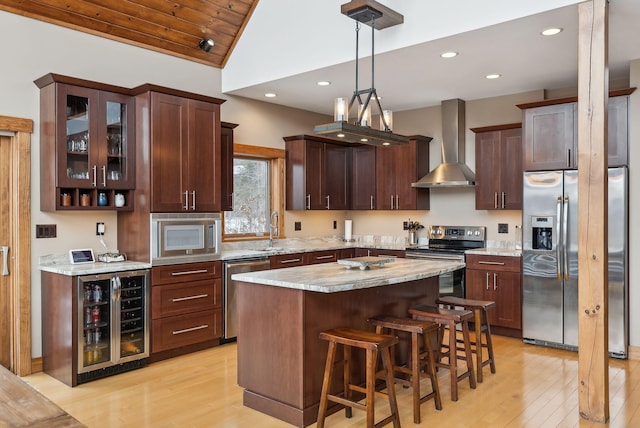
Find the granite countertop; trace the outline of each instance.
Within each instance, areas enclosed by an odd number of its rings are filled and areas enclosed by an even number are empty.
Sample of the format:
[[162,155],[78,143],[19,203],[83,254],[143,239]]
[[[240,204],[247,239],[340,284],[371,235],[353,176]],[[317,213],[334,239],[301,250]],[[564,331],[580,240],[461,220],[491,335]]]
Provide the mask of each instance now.
[[42,271],[71,276],[90,275],[116,272],[140,270],[151,268],[151,264],[133,261],[115,262],[110,263],[100,262],[81,264],[73,264],[69,263],[68,255],[50,255],[40,257],[39,269]]
[[329,293],[376,287],[429,278],[448,272],[464,268],[464,262],[447,261],[436,261],[400,258],[381,267],[372,267],[366,270],[346,267],[337,263],[330,263],[244,273],[232,275],[232,279],[239,281],[309,291]]

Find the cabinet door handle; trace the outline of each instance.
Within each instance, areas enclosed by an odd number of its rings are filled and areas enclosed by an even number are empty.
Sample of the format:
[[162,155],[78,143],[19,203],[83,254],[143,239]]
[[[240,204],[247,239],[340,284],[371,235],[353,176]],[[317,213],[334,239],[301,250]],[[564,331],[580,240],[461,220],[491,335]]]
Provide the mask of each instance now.
[[201,295],[196,295],[183,297],[179,298],[172,298],[172,302],[179,302],[191,300],[199,299],[208,297],[208,294],[199,294]]
[[493,289],[494,291],[497,290],[497,273],[493,273]]
[[3,276],[7,276],[9,275],[8,264],[8,259],[9,247],[7,246],[2,246],[0,249],[1,249],[3,253],[2,270],[2,274]]
[[506,199],[505,192],[502,192],[502,209],[506,208],[505,207],[505,203]]
[[186,333],[199,330],[208,328],[209,326],[208,324],[205,324],[198,326],[181,330],[177,330],[172,332],[173,335],[183,334]]
[[199,270],[187,271],[175,272],[171,272],[171,275],[174,276],[190,275],[193,274],[207,273],[209,271],[206,269],[201,269]]
[[310,210],[310,195],[309,193],[306,197],[307,200],[306,207],[307,210]]
[[370,197],[370,209],[373,210],[374,208],[374,198],[372,194]]
[[567,167],[571,167],[572,166],[571,163],[571,149],[566,150],[568,151],[567,162]]
[[196,192],[194,189],[192,192],[192,210],[196,210]]
[[97,185],[97,169],[96,165],[93,165],[92,169],[93,175],[93,179],[92,183],[93,187],[96,187]]
[[324,260],[334,258],[334,256],[332,255],[328,255],[324,256],[316,256],[315,259],[318,260]]
[[183,208],[185,209],[183,210],[187,210],[189,209],[188,204],[188,191],[186,191],[184,192],[185,200],[185,204]]
[[394,207],[394,195],[391,195],[391,202],[390,209],[393,209]]
[[102,183],[103,187],[106,187],[106,167],[104,164],[101,168],[102,170],[102,176],[103,180]]
[[294,259],[282,260],[281,259],[280,264],[287,264],[291,263],[300,262],[301,260],[300,258],[296,258]]
[[399,209],[399,196],[400,195],[396,194],[396,209]]
[[328,195],[325,197],[327,202],[326,205],[326,209],[330,210],[330,195]]
[[494,208],[497,209],[498,207],[498,192],[494,192]]
[[486,290],[489,290],[489,272],[486,272]]
[[491,265],[497,265],[504,266],[505,264],[504,262],[486,261],[478,261],[478,264]]

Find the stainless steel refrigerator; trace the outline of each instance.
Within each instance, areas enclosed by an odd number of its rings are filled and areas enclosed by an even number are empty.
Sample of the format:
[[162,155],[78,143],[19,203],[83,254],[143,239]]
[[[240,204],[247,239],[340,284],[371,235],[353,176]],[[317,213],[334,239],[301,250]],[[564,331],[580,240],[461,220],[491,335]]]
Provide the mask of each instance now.
[[[523,199],[523,338],[525,342],[571,349],[578,349],[578,219],[585,221],[578,213],[577,170],[562,171],[528,172],[524,173]],[[627,167],[608,169],[608,253],[609,354],[617,358],[628,358],[628,238]]]

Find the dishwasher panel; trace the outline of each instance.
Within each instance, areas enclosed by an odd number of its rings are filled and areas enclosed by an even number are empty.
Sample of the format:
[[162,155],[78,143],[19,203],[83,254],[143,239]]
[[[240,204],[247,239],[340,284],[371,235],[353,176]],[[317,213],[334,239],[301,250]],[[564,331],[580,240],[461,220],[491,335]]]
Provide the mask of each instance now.
[[223,341],[230,341],[237,337],[237,311],[236,288],[236,282],[231,279],[231,276],[235,274],[255,271],[266,270],[270,269],[270,262],[268,258],[262,258],[258,259],[248,259],[224,262],[224,286],[223,290],[224,298],[224,330]]

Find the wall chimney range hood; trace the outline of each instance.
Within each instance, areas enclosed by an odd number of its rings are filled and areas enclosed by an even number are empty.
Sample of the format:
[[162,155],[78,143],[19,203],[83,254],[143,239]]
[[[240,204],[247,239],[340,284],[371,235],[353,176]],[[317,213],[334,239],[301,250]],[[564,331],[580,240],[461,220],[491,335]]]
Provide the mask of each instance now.
[[464,100],[458,99],[446,100],[441,102],[442,126],[442,163],[440,164],[416,183],[412,183],[412,187],[423,188],[452,187],[475,186],[475,175],[465,163],[465,104]]

